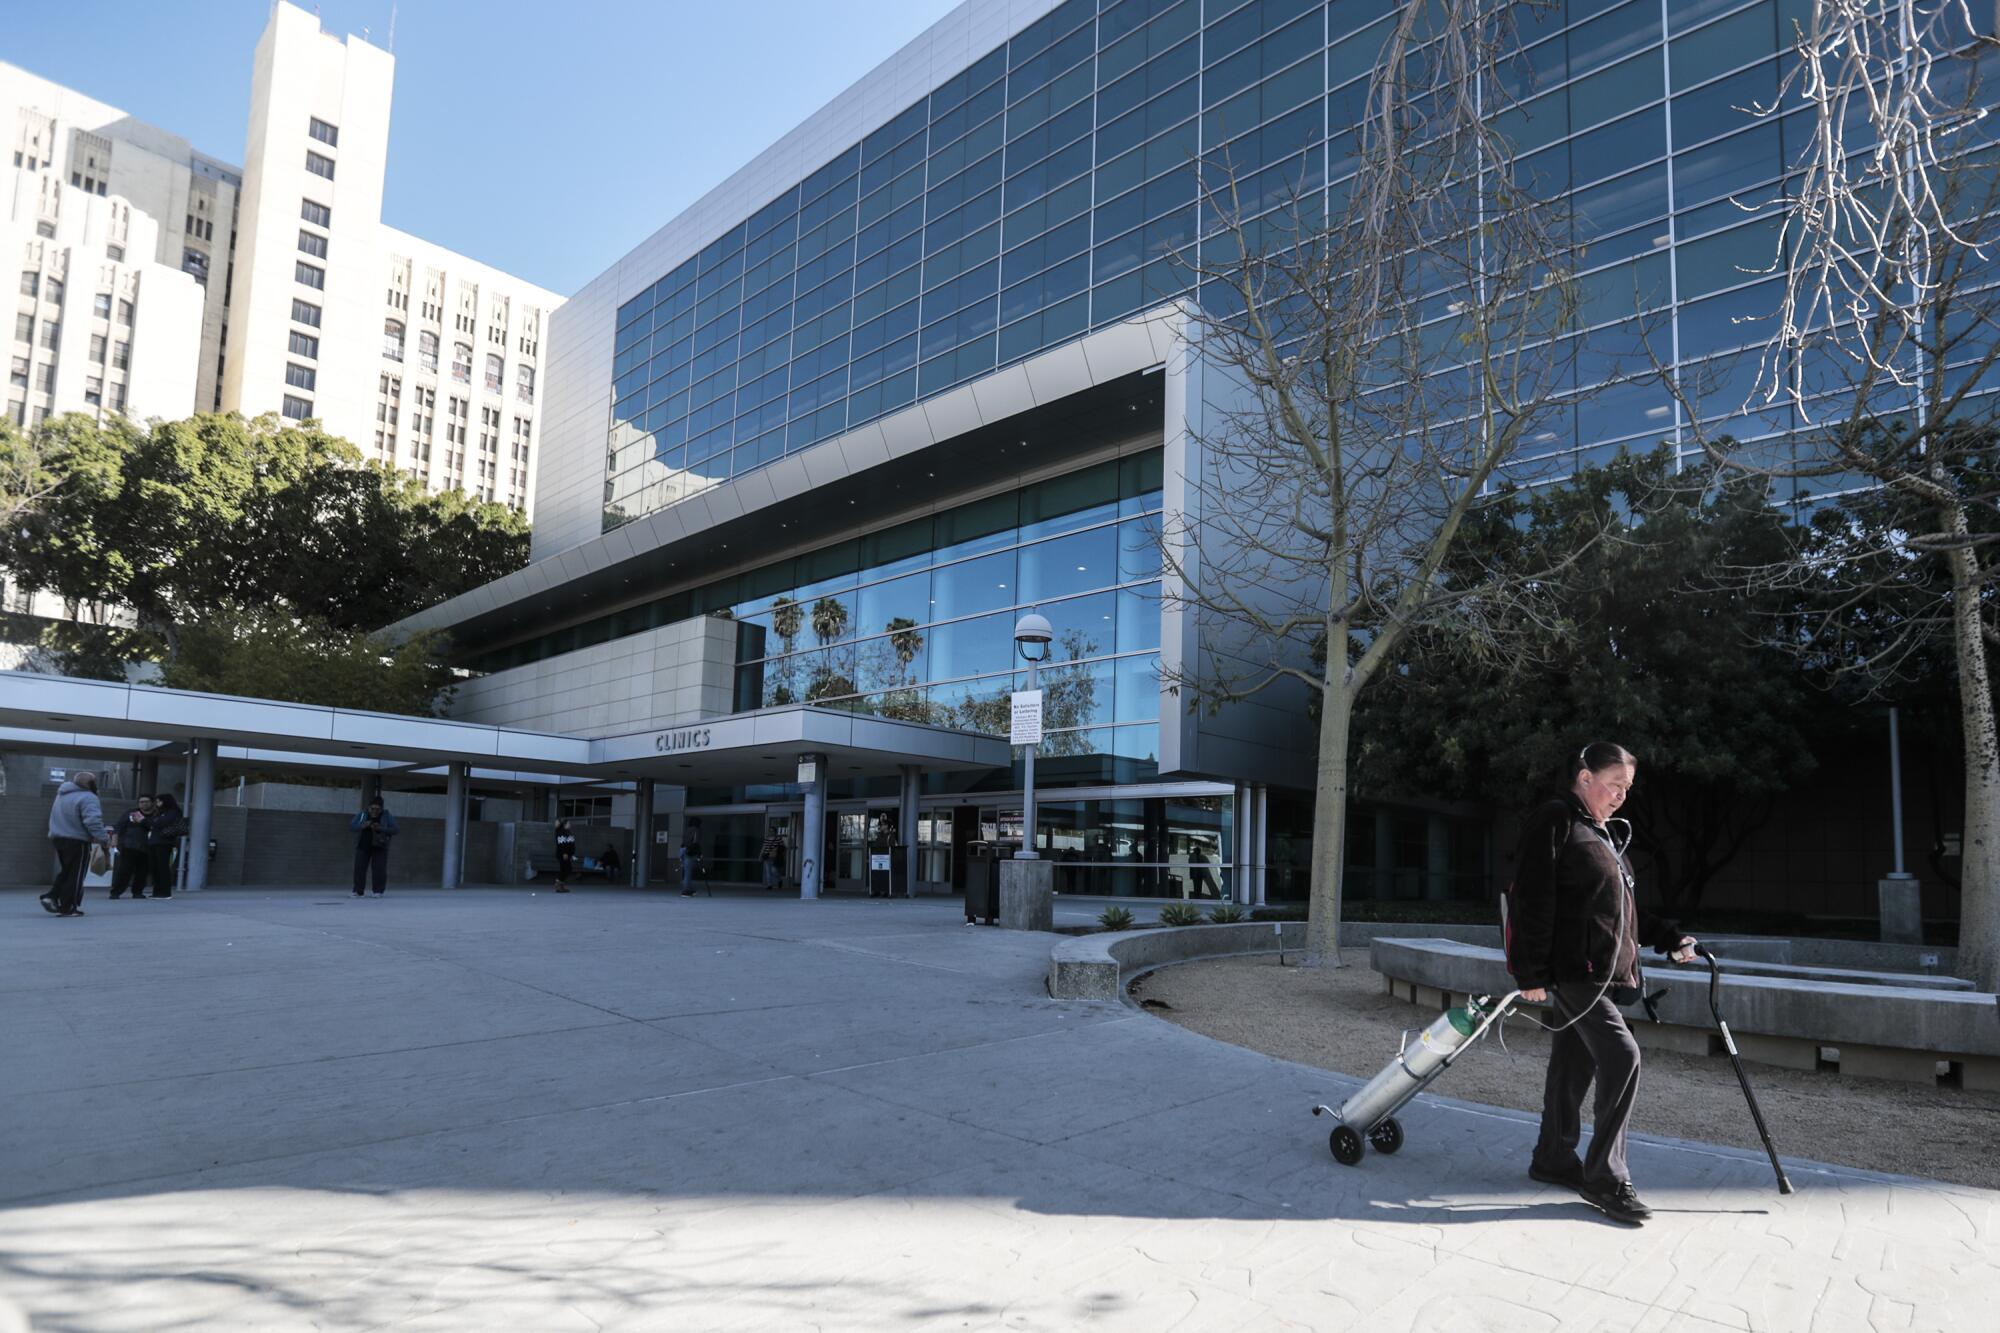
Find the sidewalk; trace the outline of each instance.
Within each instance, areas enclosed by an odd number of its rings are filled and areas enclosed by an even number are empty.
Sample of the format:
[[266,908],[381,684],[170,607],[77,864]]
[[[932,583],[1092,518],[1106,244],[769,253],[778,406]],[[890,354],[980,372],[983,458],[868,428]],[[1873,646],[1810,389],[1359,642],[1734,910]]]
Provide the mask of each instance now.
[[92,902],[82,921],[45,919],[28,896],[1,896],[0,1328],[364,1328],[1269,1328],[1453,1330],[1967,1329],[1987,1326],[2000,1280],[2000,1194],[1797,1164],[1795,1197],[1778,1197],[1761,1158],[1669,1140],[1634,1144],[1633,1166],[1658,1219],[1626,1231],[1522,1173],[1533,1127],[1519,1115],[1429,1098],[1410,1109],[1402,1154],[1338,1168],[1310,1105],[1339,1098],[1352,1081],[1211,1041],[1121,1006],[1056,1004],[1041,993],[1050,937],[962,927],[956,903],[678,896],[588,889],[566,896],[515,890],[409,891],[357,902],[338,892],[215,890],[168,905]]

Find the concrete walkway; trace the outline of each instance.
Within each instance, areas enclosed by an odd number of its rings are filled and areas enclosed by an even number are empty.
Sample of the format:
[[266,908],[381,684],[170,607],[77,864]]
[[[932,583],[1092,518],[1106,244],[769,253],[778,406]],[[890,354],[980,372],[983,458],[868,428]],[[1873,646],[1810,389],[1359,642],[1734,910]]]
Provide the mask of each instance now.
[[1762,1160],[1679,1142],[1636,1144],[1633,1165],[1659,1217],[1642,1231],[1622,1229],[1522,1174],[1532,1127],[1514,1114],[1432,1100],[1411,1108],[1404,1152],[1341,1169],[1310,1104],[1343,1096],[1348,1080],[1216,1043],[1117,1005],[1056,1004],[1041,993],[1050,938],[961,927],[953,904],[519,890],[409,891],[359,902],[329,891],[217,891],[168,903],[89,902],[82,920],[46,918],[27,895],[0,898],[0,1329],[106,1329],[1363,1328],[1370,1330],[1965,1330],[1990,1326],[2000,1279],[2000,1194],[1799,1164],[1795,1197],[1778,1197]]

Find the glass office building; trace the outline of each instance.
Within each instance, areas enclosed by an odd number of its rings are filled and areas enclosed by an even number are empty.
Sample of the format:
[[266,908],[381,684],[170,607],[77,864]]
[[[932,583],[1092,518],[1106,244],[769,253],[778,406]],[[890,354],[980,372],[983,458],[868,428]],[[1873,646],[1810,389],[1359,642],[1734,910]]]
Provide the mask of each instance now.
[[[947,728],[996,729],[1020,677],[1007,635],[1014,616],[1035,608],[1059,625],[1045,776],[1057,785],[1042,840],[1075,866],[1059,889],[1147,894],[1274,892],[1272,808],[1297,811],[1311,732],[1281,706],[1191,718],[1169,682],[1199,651],[1157,555],[1161,516],[1176,504],[1198,398],[1161,343],[1133,352],[1133,323],[1191,294],[1175,253],[1203,239],[1203,164],[1226,164],[1247,208],[1282,206],[1296,190],[1336,199],[1355,163],[1366,84],[1398,5],[1392,0],[971,0],[585,288],[556,316],[534,566],[487,598],[412,620],[453,630],[476,668],[536,699],[628,645],[698,618],[731,621],[697,717],[804,705]],[[1563,197],[1582,256],[1585,334],[1573,406],[1509,470],[1520,481],[1550,478],[1623,448],[1687,439],[1682,406],[1653,380],[1655,359],[1699,370],[1706,403],[1743,403],[1755,364],[1733,359],[1775,307],[1773,200],[1808,128],[1798,115],[1751,115],[1778,96],[1789,34],[1810,0],[1563,0],[1521,12],[1523,56],[1509,65],[1506,122],[1540,188]],[[923,849],[923,882],[949,885],[968,840],[1006,842],[1018,823],[1017,772],[925,775],[918,828],[894,835]],[[1487,853],[1455,818],[1402,813],[1348,855],[1391,894],[1476,893]],[[715,856],[747,865],[771,814],[797,802],[788,785],[694,778],[680,798],[716,839]],[[853,862],[890,794],[877,777],[835,788],[841,864]],[[1783,402],[1721,423],[1744,439],[1794,428]],[[480,696],[481,720],[508,715],[499,685]]]
[[[1366,84],[1396,6],[1392,0],[1067,0],[793,184],[617,305],[603,525],[609,528],[1180,294],[1185,280],[1170,257],[1202,232],[1197,163],[1227,163],[1249,201],[1339,183],[1352,166]],[[1541,189],[1568,197],[1587,268],[1588,317],[1601,331],[1578,388],[1636,373],[1655,352],[1695,364],[1758,339],[1775,302],[1772,278],[1775,183],[1804,147],[1810,112],[1759,119],[1745,109],[1776,102],[1786,37],[1811,0],[1566,0],[1523,10],[1525,57],[1509,70],[1516,107],[1505,119]],[[1673,435],[1676,406],[1657,386],[1635,384],[1585,399],[1527,477],[1571,466],[1573,450]],[[1720,365],[1703,381],[1718,404],[1750,396]],[[1781,408],[1742,425],[1761,432],[1791,425]]]

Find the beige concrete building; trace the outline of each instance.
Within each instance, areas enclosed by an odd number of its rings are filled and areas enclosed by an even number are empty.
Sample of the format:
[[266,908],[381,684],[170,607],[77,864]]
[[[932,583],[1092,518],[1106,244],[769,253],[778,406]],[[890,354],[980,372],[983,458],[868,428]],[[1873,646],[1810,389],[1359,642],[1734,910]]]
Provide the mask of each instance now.
[[[0,132],[15,136],[11,155],[0,159],[0,239],[22,258],[22,298],[10,405],[24,422],[69,409],[168,417],[216,409],[318,420],[374,458],[423,480],[434,490],[458,489],[526,511],[532,501],[546,322],[562,297],[383,223],[381,214],[395,67],[393,55],[360,39],[325,33],[313,13],[278,0],[254,54],[245,160],[241,168],[195,152],[186,141],[67,88],[0,63]],[[51,273],[60,298],[80,302],[78,318],[47,307]],[[101,330],[88,317],[109,290],[111,318]],[[123,339],[116,319],[129,298],[135,323]],[[104,340],[104,371],[87,358]]]

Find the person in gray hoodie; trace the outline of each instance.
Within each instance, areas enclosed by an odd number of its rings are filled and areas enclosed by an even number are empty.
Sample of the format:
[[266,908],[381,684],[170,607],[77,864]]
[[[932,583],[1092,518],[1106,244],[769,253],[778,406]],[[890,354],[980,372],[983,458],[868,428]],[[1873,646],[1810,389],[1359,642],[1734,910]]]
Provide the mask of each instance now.
[[51,891],[39,898],[45,910],[60,916],[83,915],[80,905],[90,846],[94,843],[109,848],[110,838],[96,791],[97,781],[95,773],[81,770],[60,786],[49,815],[48,836],[57,856],[58,867]]

